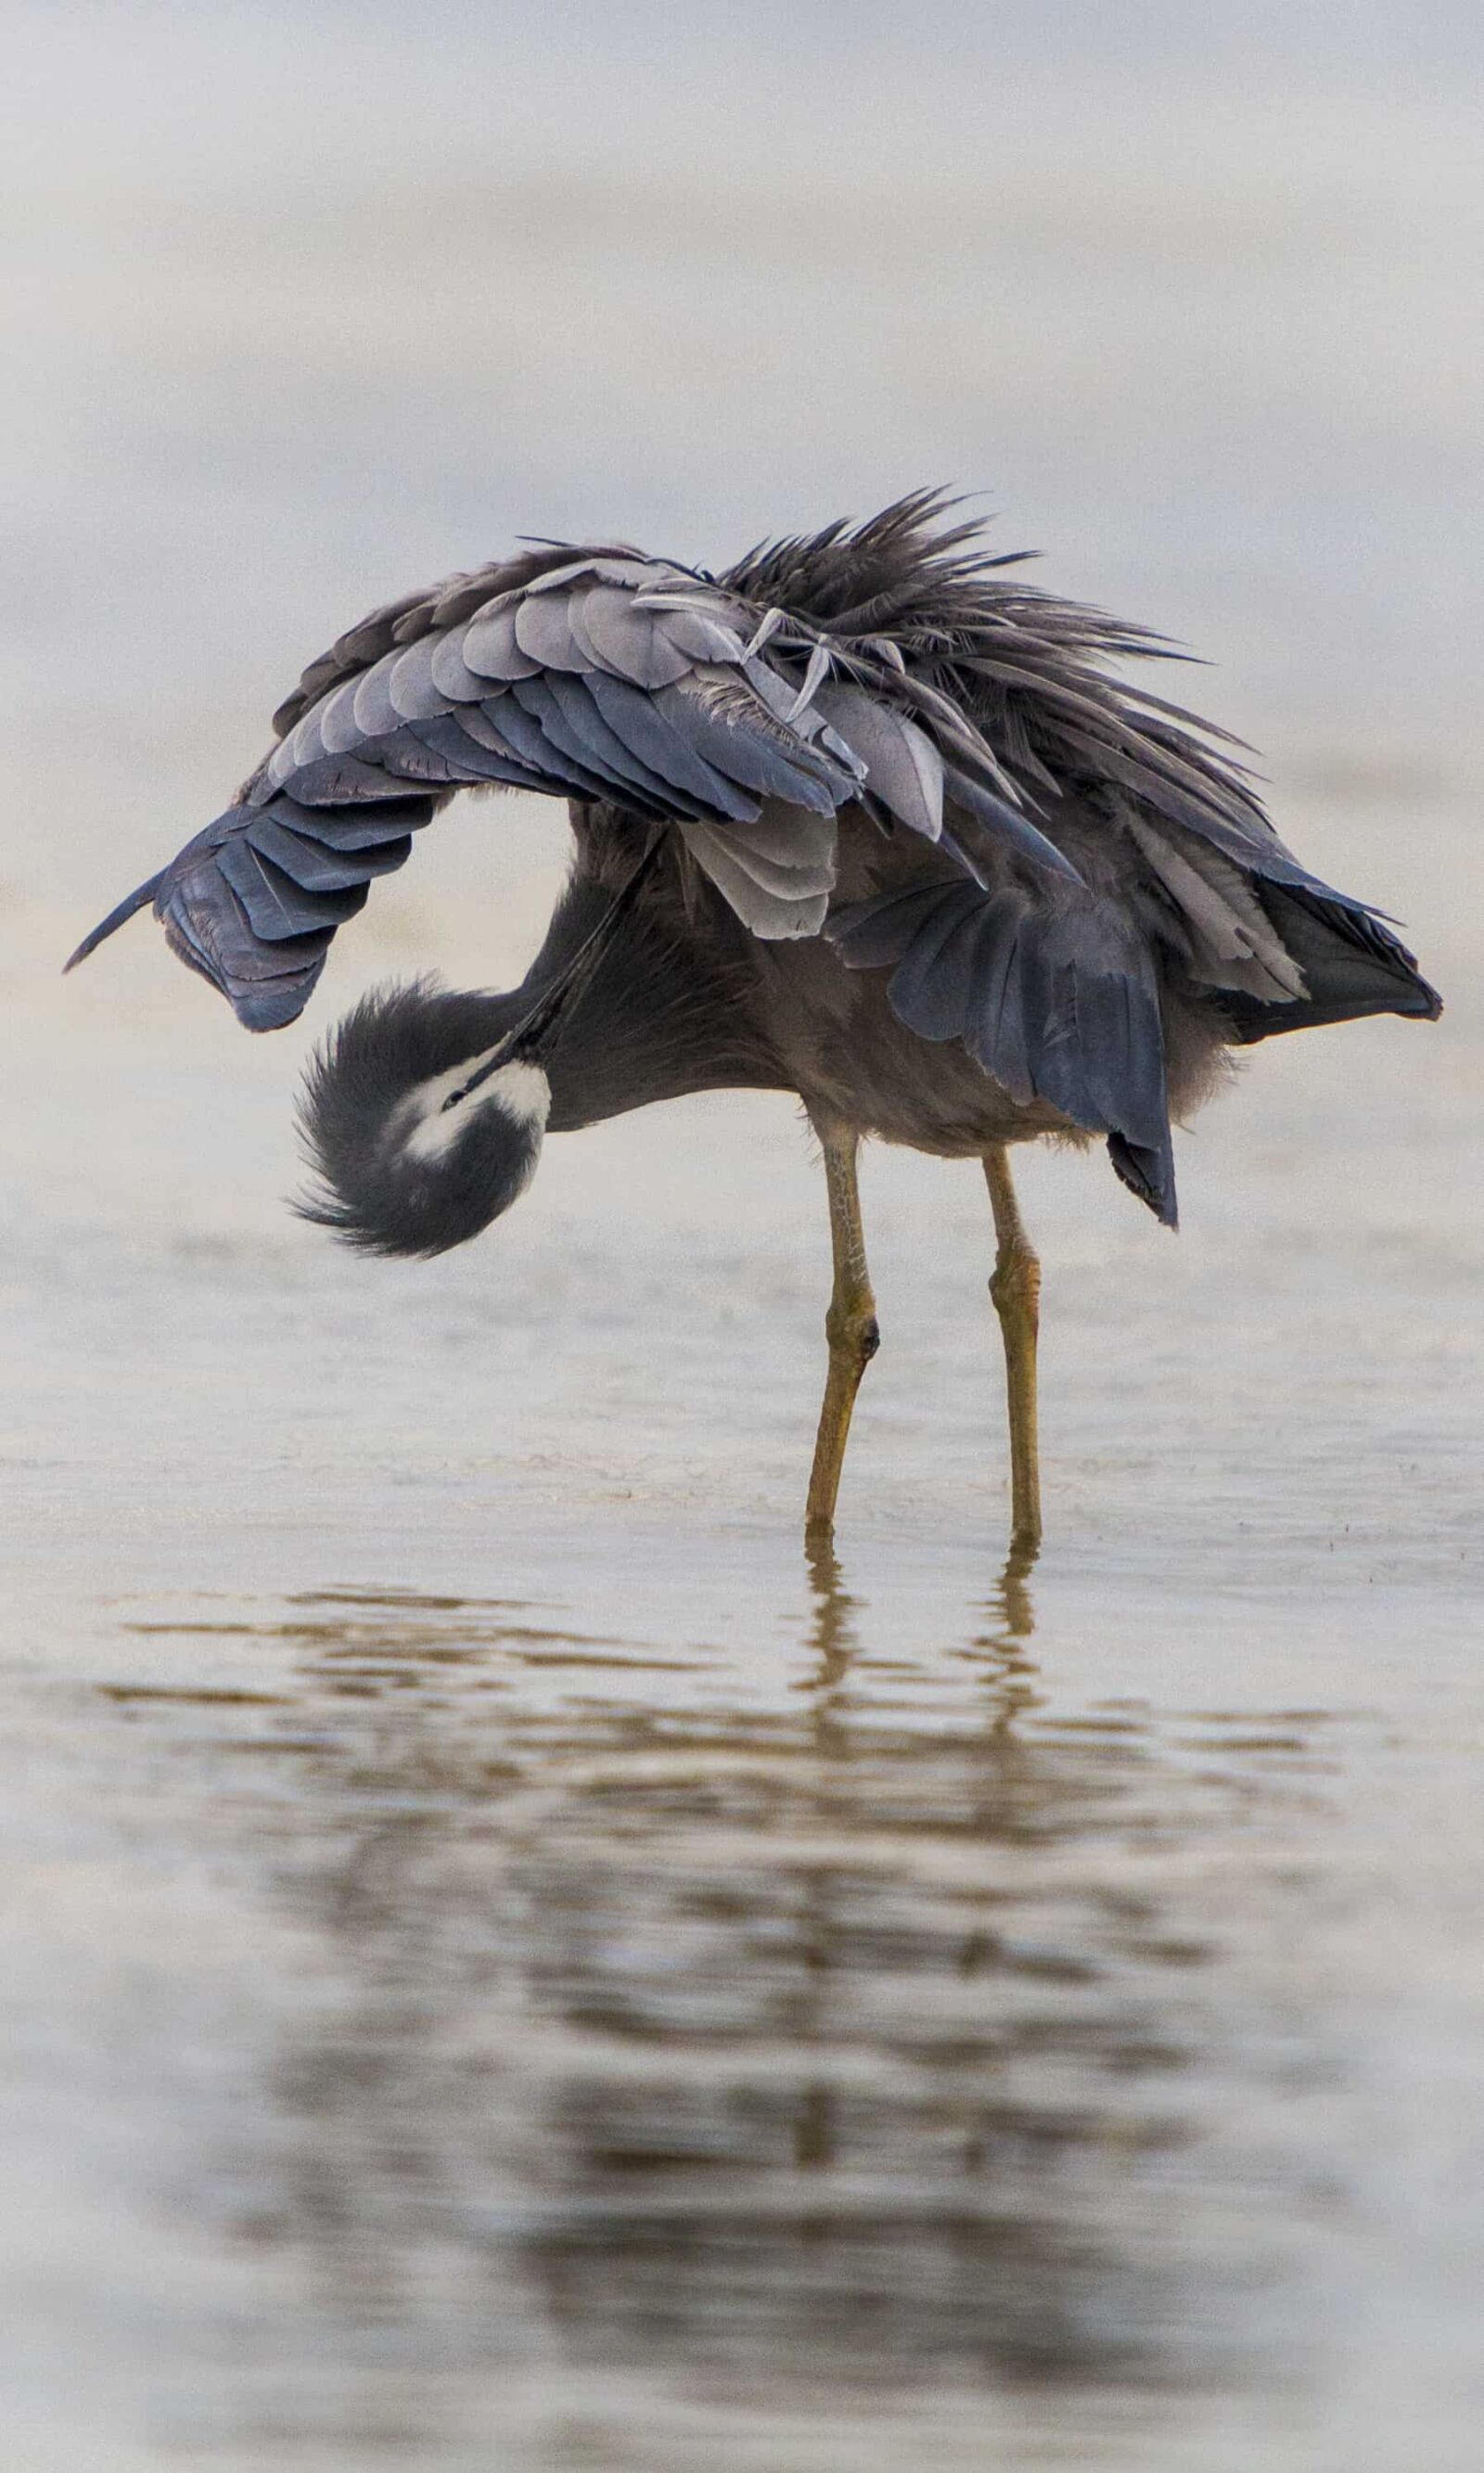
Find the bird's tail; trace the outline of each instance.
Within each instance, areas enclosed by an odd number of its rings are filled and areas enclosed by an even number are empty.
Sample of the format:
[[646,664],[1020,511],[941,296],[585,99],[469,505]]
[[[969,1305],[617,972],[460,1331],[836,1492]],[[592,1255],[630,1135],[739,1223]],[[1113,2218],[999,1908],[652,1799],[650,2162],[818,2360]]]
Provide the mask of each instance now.
[[1263,881],[1257,890],[1286,952],[1303,975],[1304,994],[1283,1001],[1269,1001],[1236,991],[1222,991],[1220,1000],[1237,1044],[1248,1044],[1283,1032],[1383,1013],[1435,1020],[1443,1009],[1440,996],[1421,974],[1414,956],[1373,911],[1318,888]]

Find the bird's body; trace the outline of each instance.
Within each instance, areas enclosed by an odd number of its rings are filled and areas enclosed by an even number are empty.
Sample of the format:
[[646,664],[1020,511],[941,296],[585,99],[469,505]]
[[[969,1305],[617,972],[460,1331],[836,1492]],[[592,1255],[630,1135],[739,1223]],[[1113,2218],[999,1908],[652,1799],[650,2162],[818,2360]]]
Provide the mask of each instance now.
[[84,952],[151,896],[174,948],[262,1029],[302,1010],[334,932],[458,786],[513,783],[569,797],[576,864],[540,952],[516,992],[456,995],[423,983],[371,995],[333,1033],[311,1072],[304,1124],[322,1186],[309,1210],[362,1247],[430,1254],[475,1234],[518,1194],[543,1138],[685,1092],[754,1086],[797,1092],[825,1145],[836,1249],[830,1380],[810,1500],[816,1526],[830,1519],[851,1400],[875,1336],[853,1175],[862,1135],[986,1163],[1000,1245],[994,1291],[1009,1353],[1017,1528],[1033,1535],[1035,1268],[1009,1188],[1006,1147],[1041,1136],[1105,1140],[1118,1177],[1166,1223],[1176,1218],[1171,1130],[1208,1092],[1232,1049],[1285,1029],[1386,1010],[1430,1018],[1439,1007],[1405,949],[1367,905],[1320,882],[1286,851],[1215,732],[1111,674],[1112,660],[1163,649],[1151,637],[1012,581],[922,496],[867,524],[757,551],[719,580],[617,549],[545,548],[391,605],[338,641],[276,715],[279,742],[225,814],[86,942]]
[[[976,1064],[959,1041],[928,1042],[905,1026],[891,1005],[883,973],[844,969],[826,940],[763,941],[748,935],[713,886],[683,876],[676,852],[665,850],[634,910],[614,934],[597,987],[573,998],[546,1059],[553,1090],[548,1132],[575,1130],[642,1106],[706,1089],[778,1089],[798,1094],[811,1117],[836,1119],[860,1134],[945,1158],[977,1157],[993,1146],[1054,1134],[1072,1142],[1091,1139],[1044,1099],[1017,1100]],[[621,890],[644,850],[631,820],[602,805],[574,809],[574,868],[539,954],[519,990],[471,1000],[467,1036],[485,1047],[518,1020],[562,974]],[[841,909],[891,893],[963,881],[950,861],[862,835],[841,837],[837,896]],[[1167,1001],[1166,1039],[1178,1061],[1169,1077],[1171,1112],[1179,1122],[1198,1101],[1228,1051],[1220,1033],[1175,995]]]

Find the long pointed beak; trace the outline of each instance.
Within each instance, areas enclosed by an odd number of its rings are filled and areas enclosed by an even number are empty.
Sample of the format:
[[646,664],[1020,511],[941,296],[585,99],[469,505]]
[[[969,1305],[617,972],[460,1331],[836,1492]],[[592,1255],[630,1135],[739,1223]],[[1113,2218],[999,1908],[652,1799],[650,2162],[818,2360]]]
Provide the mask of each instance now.
[[479,1087],[504,1065],[519,1058],[534,1057],[556,1022],[592,980],[625,918],[629,915],[657,858],[663,839],[662,830],[654,838],[615,899],[559,975],[463,1087],[461,1098]]

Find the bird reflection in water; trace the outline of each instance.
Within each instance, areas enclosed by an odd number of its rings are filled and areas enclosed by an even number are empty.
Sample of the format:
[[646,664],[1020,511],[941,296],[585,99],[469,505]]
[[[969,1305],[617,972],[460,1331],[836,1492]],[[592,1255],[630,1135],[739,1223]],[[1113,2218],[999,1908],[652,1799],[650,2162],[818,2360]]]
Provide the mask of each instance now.
[[1021,2388],[1157,2389],[1212,2376],[1211,2327],[1231,2329],[1232,2223],[1256,2231],[1259,2207],[1190,2162],[1211,2079],[1233,2066],[1213,1952],[1184,1927],[1178,1852],[1153,1877],[1120,1851],[1152,1823],[1179,1827],[1176,1765],[1137,1710],[1055,1721],[1034,1663],[1030,1572],[1013,1562],[953,1656],[894,1629],[817,1549],[801,1673],[774,1693],[743,1666],[724,1697],[711,1652],[658,1655],[522,1605],[330,1593],[268,1627],[291,1643],[301,1691],[255,1745],[283,1755],[283,1779],[261,1810],[279,1890],[320,1952],[299,2008],[285,2010],[270,2080],[282,2166],[280,2203],[252,2209],[251,2236],[304,2253],[342,2360],[484,2380],[535,2375],[553,2356],[589,2379],[644,2374],[672,2393],[698,2376],[739,2396]]
[[[799,1687],[810,1710],[813,1743],[823,1760],[849,1760],[851,1750],[848,1686],[859,1646],[852,1619],[860,1602],[848,1593],[832,1541],[821,1540],[806,1550],[815,1609],[810,1633],[812,1667]],[[989,1613],[992,1626],[969,1653],[976,1659],[996,1654],[1003,1669],[993,1676],[986,1711],[989,1728],[1009,1730],[1015,1712],[1035,1697],[1026,1677],[1031,1669],[1018,1645],[1035,1626],[1027,1582],[1038,1549],[1031,1546],[1014,1549]],[[827,2075],[811,2079],[802,2090],[794,2157],[800,2168],[826,2168],[837,2161],[835,2131],[838,2110],[834,2088]],[[822,1866],[809,1877],[805,1889],[807,1925],[801,1937],[801,1953],[808,1982],[824,1994],[830,1983],[836,1918],[830,1907],[830,1873]],[[818,2020],[802,2014],[797,2029],[803,2050],[823,2034],[826,2024],[823,2000]]]

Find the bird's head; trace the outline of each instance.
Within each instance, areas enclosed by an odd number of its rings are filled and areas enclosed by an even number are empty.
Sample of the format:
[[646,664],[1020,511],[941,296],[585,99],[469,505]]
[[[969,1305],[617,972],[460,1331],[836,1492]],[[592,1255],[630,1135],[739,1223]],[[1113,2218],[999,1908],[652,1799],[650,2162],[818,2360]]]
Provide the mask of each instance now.
[[371,992],[335,1027],[313,1059],[299,1098],[299,1132],[317,1184],[298,1209],[361,1250],[392,1256],[432,1257],[477,1235],[517,1199],[536,1169],[551,1103],[549,1078],[516,1031],[523,1010],[519,996],[458,995],[420,981]]
[[508,995],[458,994],[422,980],[372,992],[336,1027],[311,1063],[300,1099],[299,1129],[318,1185],[299,1206],[303,1216],[332,1229],[359,1250],[404,1257],[433,1257],[479,1234],[518,1197],[536,1170],[553,1096],[544,1060],[569,1030],[661,853],[662,837],[656,835],[607,906],[594,886],[580,902],[573,887],[523,988]]

